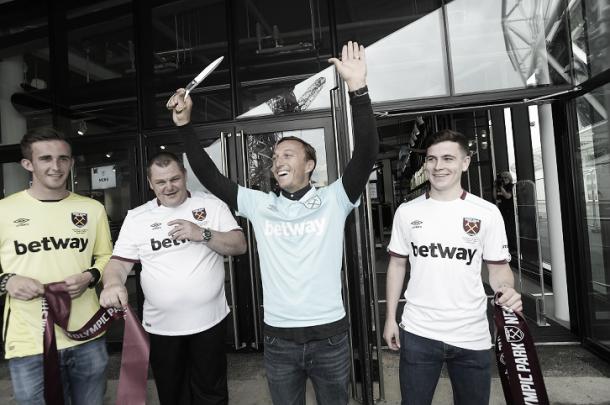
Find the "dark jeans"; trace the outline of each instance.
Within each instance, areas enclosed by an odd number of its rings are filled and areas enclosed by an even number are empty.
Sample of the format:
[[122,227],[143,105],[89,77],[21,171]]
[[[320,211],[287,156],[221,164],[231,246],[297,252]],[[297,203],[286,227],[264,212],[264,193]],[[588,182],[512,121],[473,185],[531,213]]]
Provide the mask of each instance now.
[[228,401],[227,374],[227,363],[225,349],[225,337],[226,319],[208,330],[193,335],[177,336],[166,336],[150,334],[150,362],[158,392],[160,403],[164,405],[226,405]]
[[491,350],[469,350],[449,345],[442,342],[418,336],[400,329],[400,340],[401,344],[399,374],[402,400],[401,405],[426,405],[431,404],[443,364],[446,363],[452,386],[454,405],[487,405],[489,401],[491,378]]
[[264,361],[267,378],[273,404],[278,405],[305,405],[305,397],[306,379],[310,378],[313,384],[318,405],[346,405],[348,401],[349,364],[349,341],[347,331],[326,339],[311,341],[304,344],[299,344],[292,341],[270,336],[265,336]]

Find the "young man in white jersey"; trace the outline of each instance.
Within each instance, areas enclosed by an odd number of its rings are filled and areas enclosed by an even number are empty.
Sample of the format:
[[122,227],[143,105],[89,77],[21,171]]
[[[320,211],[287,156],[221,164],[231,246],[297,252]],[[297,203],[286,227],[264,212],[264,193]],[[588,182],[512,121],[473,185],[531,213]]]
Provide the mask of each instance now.
[[[41,297],[44,293],[44,284],[64,281],[72,300],[68,328],[72,331],[83,326],[99,308],[98,298],[94,288],[111,253],[112,247],[107,216],[103,206],[95,200],[72,193],[65,188],[73,163],[71,147],[63,135],[50,128],[39,128],[27,132],[21,142],[22,166],[32,174],[31,187],[0,200],[0,265],[4,272],[0,276],[0,294],[7,294],[3,332],[15,398],[18,404],[44,404],[42,304]],[[56,327],[56,336],[64,398],[74,405],[102,404],[106,385],[106,366],[108,357],[104,337],[82,342],[71,340]]]
[[[387,275],[387,317],[384,330],[384,338],[392,350],[400,350],[400,384],[403,405],[426,405],[431,403],[443,364],[446,363],[452,385],[455,405],[488,405],[491,379],[491,338],[486,314],[487,301],[481,278],[481,265],[484,260],[489,271],[489,283],[494,292],[502,293],[499,303],[515,311],[522,311],[521,295],[515,291],[513,274],[508,264],[510,258],[502,216],[495,205],[464,191],[461,186],[461,174],[469,169],[470,157],[467,141],[462,134],[449,130],[443,130],[432,135],[428,141],[424,166],[430,183],[430,191],[424,195],[401,205],[396,212],[388,250],[390,257]],[[400,325],[396,321],[396,313],[408,263],[410,267],[410,279],[404,295],[406,301]]]
[[115,245],[112,257],[105,269],[100,303],[105,307],[120,307],[126,305],[128,300],[125,281],[134,264],[138,262],[142,264],[141,283],[145,298],[143,317],[143,327],[149,334],[151,346],[150,360],[161,404],[224,405],[228,403],[227,374],[225,347],[225,319],[229,311],[224,291],[225,273],[223,255],[238,255],[246,252],[246,243],[243,233],[226,205],[214,196],[200,192],[190,193],[186,187],[186,171],[181,161],[173,153],[161,152],[149,160],[147,175],[150,188],[154,191],[156,198],[128,212]]
[[310,178],[316,164],[315,149],[301,139],[291,137],[280,140],[274,148],[272,172],[281,189],[279,195],[250,189],[237,185],[222,175],[201,147],[193,128],[189,125],[192,100],[184,97],[184,90],[180,89],[168,102],[167,107],[173,111],[173,119],[184,138],[188,158],[195,173],[204,186],[250,221],[256,235],[262,277],[264,310],[264,360],[267,379],[273,403],[277,405],[304,405],[306,381],[311,378],[318,405],[347,405],[349,397],[349,352],[348,325],[341,294],[341,269],[345,218],[359,203],[359,197],[367,182],[378,153],[378,138],[366,81],[365,48],[349,41],[343,48],[341,60],[331,59],[350,91],[354,132],[354,153],[341,178],[326,187],[317,189],[311,185]]

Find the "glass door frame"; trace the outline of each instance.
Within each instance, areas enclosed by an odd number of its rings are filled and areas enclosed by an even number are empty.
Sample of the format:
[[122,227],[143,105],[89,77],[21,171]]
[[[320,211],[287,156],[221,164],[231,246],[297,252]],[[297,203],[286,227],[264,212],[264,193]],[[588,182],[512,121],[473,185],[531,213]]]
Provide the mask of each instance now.
[[595,77],[579,85],[580,89],[564,96],[557,102],[553,104],[553,121],[567,124],[555,126],[559,177],[567,180],[559,184],[564,225],[564,246],[565,244],[568,291],[572,332],[579,336],[583,346],[605,360],[610,362],[610,350],[593,339],[592,324],[590,317],[592,310],[589,300],[589,288],[588,284],[592,270],[592,263],[588,254],[582,254],[590,250],[590,243],[586,226],[581,219],[586,217],[586,212],[585,190],[580,152],[578,121],[576,102],[577,98],[610,84],[610,68]]

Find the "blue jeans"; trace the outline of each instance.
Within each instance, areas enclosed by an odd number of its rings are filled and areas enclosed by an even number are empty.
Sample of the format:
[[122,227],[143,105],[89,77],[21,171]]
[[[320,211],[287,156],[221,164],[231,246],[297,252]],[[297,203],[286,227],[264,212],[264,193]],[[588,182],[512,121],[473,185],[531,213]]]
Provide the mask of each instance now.
[[278,405],[305,405],[305,399],[306,379],[310,378],[313,384],[318,405],[346,405],[348,401],[349,365],[349,341],[347,331],[338,335],[325,339],[312,341],[302,344],[270,336],[265,336],[264,359],[266,374],[273,404]]
[[489,401],[491,378],[491,350],[469,350],[449,345],[442,342],[418,336],[400,329],[400,344],[401,342],[399,373],[402,400],[401,405],[430,405],[439,379],[443,363],[446,363],[453,390],[454,405],[488,405]]
[[[108,357],[104,337],[86,343],[58,351],[65,403],[73,405],[102,405],[106,387],[106,368]],[[10,359],[9,366],[15,398],[18,404],[25,405],[44,405],[43,355],[35,355]]]

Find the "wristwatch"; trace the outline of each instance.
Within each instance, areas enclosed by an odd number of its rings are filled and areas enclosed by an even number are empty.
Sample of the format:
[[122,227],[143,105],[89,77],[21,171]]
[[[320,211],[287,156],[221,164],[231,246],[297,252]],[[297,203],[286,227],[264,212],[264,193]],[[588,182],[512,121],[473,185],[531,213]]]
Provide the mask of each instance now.
[[366,85],[362,87],[353,91],[348,92],[350,98],[355,98],[363,96],[367,94],[368,94],[368,85],[367,87]]
[[208,228],[202,228],[202,242],[204,243],[208,243],[212,238],[212,233],[210,229]]

